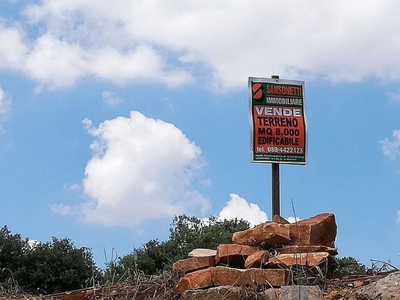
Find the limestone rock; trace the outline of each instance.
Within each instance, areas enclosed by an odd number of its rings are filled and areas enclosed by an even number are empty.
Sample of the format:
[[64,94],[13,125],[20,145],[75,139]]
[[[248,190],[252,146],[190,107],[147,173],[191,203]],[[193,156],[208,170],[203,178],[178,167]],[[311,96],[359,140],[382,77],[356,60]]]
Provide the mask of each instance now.
[[242,245],[255,246],[255,247],[260,246],[264,248],[269,248],[278,245],[285,245],[289,244],[290,240],[290,233],[288,225],[284,225],[278,224],[274,222],[267,222],[250,229],[234,233],[232,239],[233,243]]
[[281,248],[275,248],[276,252],[280,254],[299,253],[324,252],[326,252],[332,255],[337,255],[338,253],[337,249],[335,248],[324,246],[300,246],[294,245],[292,246],[285,246]]
[[214,267],[215,265],[215,257],[210,256],[212,257],[192,257],[187,259],[179,260],[173,264],[173,273],[178,274],[184,274],[198,270],[203,269],[210,267]]
[[281,287],[281,298],[287,300],[299,300],[297,299],[306,300],[322,300],[323,298],[323,293],[320,287],[318,286],[309,286],[294,285],[290,286],[285,286]]
[[278,287],[289,284],[289,271],[282,269],[239,269],[224,267],[210,267],[210,268],[189,273],[180,279],[174,290],[175,295],[181,294],[188,290],[194,290],[216,286],[251,286],[255,287],[258,285],[265,285]]
[[245,268],[259,268],[261,267],[268,261],[270,256],[269,256],[268,252],[264,251],[263,249],[252,254],[246,258],[245,263]]
[[[181,295],[181,300],[223,299],[228,300],[245,299],[262,299],[267,300],[300,299],[321,300],[322,294],[318,287],[304,286],[288,286],[290,279],[289,267],[296,266],[314,267],[325,263],[334,265],[335,260],[332,256],[338,254],[334,246],[337,230],[334,214],[325,213],[292,224],[278,215],[274,216],[273,221],[264,223],[250,229],[234,233],[232,238],[233,244],[220,244],[216,250],[206,249],[195,249],[188,254],[189,258],[174,262],[173,269],[174,274],[185,274],[179,281],[174,290],[174,295]],[[370,299],[366,294],[354,294],[353,300],[361,300]],[[400,278],[396,278],[392,284],[392,286],[400,282]],[[373,297],[384,295],[381,291]],[[366,287],[359,288],[359,292]],[[276,288],[282,286],[282,290]]]
[[210,268],[206,269],[197,271],[187,274],[179,280],[174,290],[174,294],[177,295],[182,293],[187,290],[194,290],[196,289],[212,287],[213,285],[212,274],[211,270],[214,268]]
[[366,286],[360,288],[351,294],[350,299],[353,300],[367,300],[372,299],[389,300],[387,299],[396,300],[400,300],[400,271],[394,272],[383,278]]
[[280,286],[288,284],[288,271],[283,269],[239,269],[223,267],[216,267],[212,269],[212,278],[215,286],[234,285],[256,285],[267,284],[273,286]]
[[290,245],[307,246],[321,246],[334,247],[334,244],[337,232],[337,226],[335,220],[335,216],[330,213],[323,213],[308,219],[305,219],[295,223],[283,225],[287,227],[290,231]]
[[197,248],[193,250],[188,254],[188,257],[215,257],[217,252],[216,250],[200,248]]
[[245,246],[247,245],[227,244],[222,244],[217,247],[217,253],[215,259],[217,264],[223,264],[227,265],[231,267],[237,267],[242,268],[244,267],[245,259],[250,255],[258,251],[257,247]]
[[279,215],[275,214],[277,215],[274,215],[272,221],[279,224],[290,224],[290,222]]
[[308,253],[286,254],[280,254],[274,257],[270,257],[269,261],[265,265],[265,267],[281,267],[298,265],[299,266],[307,266],[311,267],[316,266],[325,261],[328,260],[328,264],[332,264],[334,262],[334,258],[330,254],[326,252],[315,252],[313,253]]

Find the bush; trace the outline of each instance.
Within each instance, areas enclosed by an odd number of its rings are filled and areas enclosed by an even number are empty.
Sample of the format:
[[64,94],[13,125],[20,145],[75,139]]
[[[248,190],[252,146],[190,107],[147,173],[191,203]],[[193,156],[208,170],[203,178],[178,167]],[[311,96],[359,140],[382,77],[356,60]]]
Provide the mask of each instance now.
[[363,274],[367,273],[367,269],[365,265],[361,263],[353,257],[344,257],[342,258],[337,258],[336,260],[338,264],[336,270],[336,272],[344,274]]
[[23,240],[19,234],[12,234],[5,225],[0,231],[0,280],[1,288],[7,290],[17,288],[19,279],[18,277],[19,271],[23,266],[25,261],[25,258],[28,252],[29,248],[28,240]]
[[119,259],[117,263],[107,268],[106,273],[110,276],[123,278],[134,271],[139,270],[149,275],[156,274],[164,270],[171,270],[174,262],[180,259],[187,258],[188,253],[196,248],[201,248],[216,249],[219,244],[227,243],[231,243],[233,233],[239,231],[244,230],[249,228],[249,224],[247,221],[235,219],[231,220],[220,220],[213,216],[207,220],[203,220],[196,217],[189,217],[185,215],[174,217],[170,230],[170,235],[168,240],[164,242],[160,242],[156,240],[151,240],[139,248],[135,248],[133,252]]
[[98,281],[102,279],[102,273],[93,263],[93,258],[90,249],[86,248],[76,248],[69,238],[61,239],[53,238],[51,242],[43,243],[39,243],[31,246],[28,239],[23,240],[18,234],[13,235],[5,225],[0,231],[0,267],[2,272],[0,272],[0,287],[4,290],[9,290],[14,287],[25,292],[36,294],[47,294],[68,291],[78,289],[93,284],[93,280]]

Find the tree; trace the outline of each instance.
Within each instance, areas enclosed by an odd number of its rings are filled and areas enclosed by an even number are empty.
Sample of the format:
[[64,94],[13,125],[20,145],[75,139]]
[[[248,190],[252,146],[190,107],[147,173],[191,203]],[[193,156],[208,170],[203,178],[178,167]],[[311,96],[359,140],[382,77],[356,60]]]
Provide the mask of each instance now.
[[100,280],[101,276],[100,270],[94,265],[91,251],[87,248],[76,248],[70,239],[58,239],[53,237],[51,242],[40,243],[31,248],[25,257],[24,264],[18,272],[16,276],[24,290],[35,294],[37,293],[48,294],[73,290],[81,288],[92,284],[92,280]]
[[[196,248],[201,248],[216,249],[219,244],[230,243],[234,232],[241,231],[249,228],[249,224],[247,221],[235,219],[231,220],[220,220],[212,215],[208,220],[203,220],[196,217],[190,217],[185,215],[175,216],[171,225],[169,239],[163,243],[156,240],[151,240],[139,248],[135,248],[133,252],[119,259],[114,268],[116,274],[128,274],[134,270],[140,270],[147,274],[155,274],[165,270],[171,270],[173,262],[187,257],[188,253]],[[110,268],[107,268],[106,273],[109,273]]]
[[157,240],[151,240],[139,248],[135,248],[132,253],[119,258],[116,263],[112,262],[108,264],[105,272],[106,282],[113,283],[123,280],[129,277],[139,270],[148,275],[156,274],[162,271],[169,263],[165,255],[165,242],[160,242]]
[[341,258],[337,258],[336,260],[338,264],[337,267],[336,272],[340,273],[349,274],[359,274],[366,273],[367,269],[365,265],[361,263],[353,257],[345,257]]
[[203,220],[196,217],[189,217],[185,215],[182,215],[174,218],[170,231],[170,235],[169,239],[166,243],[166,247],[170,260],[175,261],[181,259],[186,258],[189,252],[196,248],[201,248],[216,249],[219,244],[231,243],[233,233],[244,230],[249,228],[249,223],[243,219],[221,220],[214,216],[210,216],[208,220]]
[[17,285],[17,280],[16,276],[19,269],[20,270],[24,263],[24,259],[29,249],[28,239],[23,240],[19,234],[13,234],[8,230],[7,226],[3,226],[0,231],[0,282],[3,288],[6,284],[8,289],[10,285]]
[[23,240],[19,234],[12,234],[5,225],[0,231],[0,288],[8,290],[18,288],[25,292],[29,292],[34,294],[41,293],[52,293],[78,289],[90,284],[92,280],[100,280],[102,275],[99,269],[94,265],[91,251],[87,248],[76,248],[70,239],[58,239],[54,237],[51,242],[30,245],[28,238]]

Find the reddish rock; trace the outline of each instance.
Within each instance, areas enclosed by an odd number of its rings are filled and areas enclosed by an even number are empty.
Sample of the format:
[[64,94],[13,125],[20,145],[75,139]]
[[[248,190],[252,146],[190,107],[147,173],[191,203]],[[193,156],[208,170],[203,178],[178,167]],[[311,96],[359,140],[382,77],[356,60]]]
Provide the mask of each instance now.
[[215,257],[216,255],[216,250],[200,248],[197,248],[193,250],[188,254],[188,257]]
[[318,265],[328,259],[328,263],[332,264],[334,261],[333,257],[329,253],[325,252],[315,252],[313,253],[308,253],[286,254],[280,254],[274,257],[270,257],[269,261],[265,265],[265,267],[282,267],[298,265],[301,266],[308,266],[312,267]]
[[213,257],[193,257],[187,259],[179,260],[173,264],[173,273],[178,274],[184,274],[198,270],[203,269],[210,267],[214,267],[215,265],[215,258]]
[[327,252],[331,255],[337,255],[338,253],[337,249],[335,248],[324,246],[300,246],[295,245],[291,246],[285,246],[281,248],[275,248],[276,252],[280,254],[301,253],[322,252]]
[[282,286],[288,284],[288,271],[283,269],[239,269],[223,267],[216,267],[212,269],[212,278],[215,286],[234,285],[258,285],[265,284],[273,286]]
[[270,256],[269,255],[267,251],[262,250],[254,253],[247,257],[245,261],[245,268],[259,268],[265,264],[269,259]]
[[272,221],[279,224],[290,224],[290,222],[279,215],[275,214],[277,215],[274,215]]
[[277,287],[287,285],[289,281],[289,271],[282,269],[239,269],[224,267],[212,267],[207,269],[197,271],[187,274],[180,279],[174,290],[175,295],[181,294],[188,290],[194,290],[216,286],[246,286],[265,285]]
[[337,226],[335,220],[335,216],[330,213],[323,213],[308,219],[305,219],[295,223],[285,225],[290,231],[290,245],[307,246],[321,246],[334,247],[334,244],[337,232]]
[[174,294],[177,295],[182,293],[187,290],[196,290],[196,289],[212,287],[213,286],[212,275],[212,269],[214,268],[210,268],[206,269],[197,271],[187,274],[179,280],[174,290]]
[[277,245],[285,245],[289,244],[290,240],[290,234],[289,230],[288,225],[284,225],[278,224],[274,222],[267,222],[250,229],[234,233],[232,239],[233,243],[242,245],[255,246],[255,247],[260,246],[264,248],[270,248]]
[[243,268],[246,258],[250,255],[258,251],[258,248],[244,245],[230,244],[222,244],[217,247],[217,253],[215,259],[217,264],[223,264],[227,265],[231,267],[236,267]]

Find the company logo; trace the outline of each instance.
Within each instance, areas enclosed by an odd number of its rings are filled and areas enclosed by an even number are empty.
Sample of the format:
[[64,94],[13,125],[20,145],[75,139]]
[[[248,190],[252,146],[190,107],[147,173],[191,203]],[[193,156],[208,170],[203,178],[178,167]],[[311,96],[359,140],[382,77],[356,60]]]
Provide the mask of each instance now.
[[263,93],[262,84],[258,83],[254,83],[252,87],[253,99],[259,102],[261,102],[263,99]]

